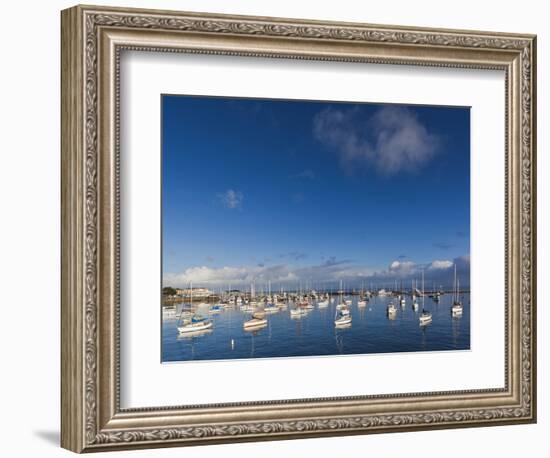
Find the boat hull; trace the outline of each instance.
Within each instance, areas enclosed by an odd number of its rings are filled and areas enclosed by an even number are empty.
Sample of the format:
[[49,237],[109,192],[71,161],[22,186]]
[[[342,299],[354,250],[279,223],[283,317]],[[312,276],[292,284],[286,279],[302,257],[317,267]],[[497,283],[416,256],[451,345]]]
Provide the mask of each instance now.
[[179,326],[178,329],[179,333],[182,334],[195,332],[202,331],[212,328],[213,325],[212,322],[204,322],[206,323],[186,324],[188,325]]
[[258,319],[254,318],[254,319],[247,321],[243,323],[243,327],[246,329],[263,327],[267,325],[267,320],[265,319]]

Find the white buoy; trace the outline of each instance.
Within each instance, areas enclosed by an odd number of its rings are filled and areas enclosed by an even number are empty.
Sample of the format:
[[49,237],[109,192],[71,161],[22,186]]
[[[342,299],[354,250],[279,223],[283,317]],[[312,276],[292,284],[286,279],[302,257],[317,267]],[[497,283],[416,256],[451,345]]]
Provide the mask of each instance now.
[[234,339],[231,339],[231,348],[233,351],[235,344]]

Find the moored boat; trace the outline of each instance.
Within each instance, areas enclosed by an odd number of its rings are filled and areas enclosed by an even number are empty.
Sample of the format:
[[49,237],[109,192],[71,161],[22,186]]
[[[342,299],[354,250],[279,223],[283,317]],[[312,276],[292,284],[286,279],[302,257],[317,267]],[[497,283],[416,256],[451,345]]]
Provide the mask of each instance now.
[[342,309],[341,311],[336,314],[334,323],[336,327],[349,325],[352,323],[352,319],[351,312],[347,309]]
[[419,322],[420,326],[424,326],[430,324],[432,321],[432,313],[426,310],[425,309],[425,303],[424,282],[424,271],[422,271],[422,312],[419,317]]
[[419,322],[421,326],[423,326],[431,323],[432,321],[432,316],[431,312],[425,311],[423,311],[420,316],[419,318]]
[[273,304],[267,304],[264,308],[265,313],[270,314],[277,313],[279,312],[279,308]]
[[290,310],[290,316],[293,317],[301,317],[307,315],[307,310],[302,308],[301,308],[297,307],[299,308],[294,308]]
[[208,318],[194,316],[190,319],[186,319],[182,320],[178,327],[179,334],[183,334],[193,332],[201,331],[212,328],[213,324]]
[[454,285],[453,300],[453,304],[451,308],[451,313],[453,317],[461,317],[463,313],[463,308],[462,304],[460,300],[459,285],[459,281],[457,277],[456,264],[455,262],[454,269]]
[[317,302],[318,308],[324,308],[328,307],[329,303],[329,299],[325,299],[325,300]]
[[267,319],[263,318],[251,318],[253,319],[244,322],[243,324],[243,328],[246,329],[257,329],[263,327],[267,325]]

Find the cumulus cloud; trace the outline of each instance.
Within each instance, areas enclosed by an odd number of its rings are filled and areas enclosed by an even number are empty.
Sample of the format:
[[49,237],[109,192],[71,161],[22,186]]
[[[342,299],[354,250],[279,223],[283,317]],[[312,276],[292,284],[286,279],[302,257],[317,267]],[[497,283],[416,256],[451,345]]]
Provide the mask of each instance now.
[[269,266],[262,263],[249,266],[227,267],[221,267],[199,266],[187,268],[182,272],[174,274],[167,273],[164,278],[164,285],[182,287],[190,283],[213,287],[219,286],[223,287],[229,284],[246,288],[253,282],[258,284],[264,282],[271,281],[273,285],[282,284],[289,288],[295,288],[299,282],[335,287],[341,279],[350,287],[359,287],[363,285],[382,285],[386,283],[392,284],[396,281],[406,284],[413,279],[419,279],[423,270],[427,282],[450,286],[453,280],[453,267],[456,262],[461,284],[469,286],[470,264],[469,256],[464,256],[449,260],[436,260],[424,264],[411,261],[394,260],[386,269],[379,270],[362,265],[355,264],[352,260],[346,259],[339,260],[334,257],[330,257],[320,264],[300,267],[288,264],[281,264]]
[[389,272],[398,276],[403,276],[408,275],[414,272],[417,266],[414,262],[410,261],[400,261],[396,260],[391,263],[389,267],[388,272]]
[[452,268],[454,264],[453,261],[447,260],[434,260],[428,267],[428,269],[447,269]]
[[219,194],[218,197],[222,204],[227,208],[232,209],[236,209],[241,207],[243,199],[243,195],[240,191],[236,191],[232,189],[229,189],[223,193]]
[[313,125],[313,132],[316,139],[339,155],[341,166],[350,173],[357,166],[368,167],[374,166],[379,172],[390,175],[405,171],[415,170],[424,165],[436,154],[440,141],[436,135],[428,131],[427,127],[422,124],[414,112],[406,107],[392,106],[385,106],[379,109],[369,117],[365,117],[364,110],[360,106],[349,109],[341,109],[327,108],[318,113],[314,118]]
[[296,278],[292,271],[285,265],[271,266],[266,266],[262,264],[252,266],[229,267],[227,266],[219,268],[204,266],[199,266],[187,268],[182,272],[175,274],[168,274],[165,276],[164,283],[176,286],[184,286],[192,282],[197,285],[226,285],[230,283],[234,285],[240,284],[245,285],[258,281],[272,281],[283,282],[294,281]]
[[434,260],[428,263],[418,263],[411,261],[402,261],[396,260],[391,263],[386,270],[380,270],[375,272],[370,279],[375,282],[387,283],[400,282],[408,282],[413,279],[420,279],[423,270],[424,272],[426,281],[448,286],[452,285],[453,277],[453,268],[456,263],[458,274],[461,280],[461,284],[469,285],[470,273],[470,258],[468,254],[457,258],[444,260]]

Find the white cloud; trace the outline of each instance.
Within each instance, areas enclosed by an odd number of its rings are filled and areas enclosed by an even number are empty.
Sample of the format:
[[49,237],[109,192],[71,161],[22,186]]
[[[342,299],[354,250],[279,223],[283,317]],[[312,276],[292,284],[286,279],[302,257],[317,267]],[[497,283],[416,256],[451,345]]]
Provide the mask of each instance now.
[[461,279],[461,284],[469,285],[469,256],[464,256],[451,260],[435,260],[429,263],[422,264],[411,261],[403,261],[395,260],[384,270],[377,270],[364,265],[357,265],[349,260],[338,260],[333,257],[320,264],[302,267],[288,264],[270,265],[258,264],[250,266],[224,267],[197,266],[188,268],[179,273],[167,273],[164,277],[164,285],[181,287],[187,285],[191,282],[196,285],[213,286],[219,286],[223,287],[228,285],[248,287],[253,281],[259,284],[271,281],[274,286],[278,283],[294,288],[299,282],[304,282],[335,286],[341,280],[351,287],[359,287],[363,283],[367,285],[388,282],[392,285],[394,281],[405,282],[415,279],[419,279],[424,269],[426,281],[447,285],[452,285],[452,268],[455,262]]
[[243,195],[240,191],[236,191],[232,189],[229,189],[223,193],[218,195],[219,199],[226,208],[233,209],[240,208],[242,204],[243,199]]
[[313,131],[317,140],[334,150],[340,157],[340,162],[343,168],[350,172],[358,166],[373,166],[382,173],[390,175],[405,171],[415,170],[429,161],[436,152],[439,144],[439,138],[430,132],[420,121],[414,112],[405,107],[393,106],[385,106],[379,109],[367,119],[363,114],[363,110],[357,106],[351,109],[338,109],[328,108],[318,113],[314,119]]
[[454,264],[453,261],[447,260],[434,260],[430,265],[428,268],[431,269],[447,269],[452,268]]
[[391,263],[389,267],[389,272],[400,276],[407,275],[414,272],[417,268],[417,266],[414,262],[410,261],[400,261],[396,260]]
[[183,286],[188,285],[191,281],[195,284],[214,285],[226,285],[230,283],[234,285],[247,285],[256,281],[266,281],[270,280],[276,282],[294,281],[296,278],[292,271],[286,266],[273,266],[267,267],[263,265],[255,265],[257,266],[223,267],[219,268],[204,266],[191,267],[178,274],[168,274],[165,276],[164,283],[176,286]]

